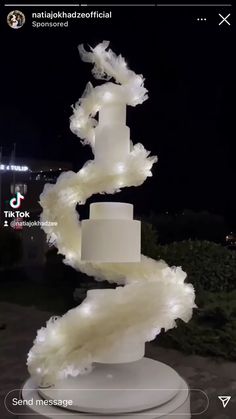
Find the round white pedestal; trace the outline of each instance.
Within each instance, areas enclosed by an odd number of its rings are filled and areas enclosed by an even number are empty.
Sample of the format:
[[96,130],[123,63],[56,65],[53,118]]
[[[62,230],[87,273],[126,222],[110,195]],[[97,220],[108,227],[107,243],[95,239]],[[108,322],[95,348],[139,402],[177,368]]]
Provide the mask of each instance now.
[[138,412],[161,405],[171,400],[178,392],[181,386],[181,378],[173,369],[162,363],[147,358],[143,358],[138,361],[118,364],[95,364],[93,371],[89,374],[56,382],[55,386],[47,388],[39,388],[39,394],[45,399],[55,400],[71,399],[73,402],[72,410],[89,413],[104,414],[122,414],[132,412]]
[[[77,378],[72,378],[62,381],[52,388],[38,390],[31,378],[26,382],[22,390],[22,400],[31,400],[31,405],[26,405],[21,407],[19,418],[26,419],[35,418],[35,414],[45,418],[54,418],[58,416],[62,419],[68,418],[93,419],[111,418],[122,419],[134,418],[141,419],[154,419],[158,418],[169,419],[190,419],[190,412],[189,391],[186,382],[170,367],[162,363],[146,358],[130,363],[113,365],[97,364],[91,374]],[[66,408],[44,405],[43,398],[46,403],[53,400],[73,400],[73,405]]]

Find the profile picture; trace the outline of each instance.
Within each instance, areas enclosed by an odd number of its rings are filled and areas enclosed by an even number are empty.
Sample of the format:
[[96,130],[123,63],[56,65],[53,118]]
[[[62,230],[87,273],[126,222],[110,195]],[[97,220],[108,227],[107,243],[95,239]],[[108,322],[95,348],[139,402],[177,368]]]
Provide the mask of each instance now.
[[13,11],[11,11],[7,16],[7,22],[10,27],[14,29],[18,29],[22,27],[24,25],[25,21],[25,16],[21,11],[15,10]]

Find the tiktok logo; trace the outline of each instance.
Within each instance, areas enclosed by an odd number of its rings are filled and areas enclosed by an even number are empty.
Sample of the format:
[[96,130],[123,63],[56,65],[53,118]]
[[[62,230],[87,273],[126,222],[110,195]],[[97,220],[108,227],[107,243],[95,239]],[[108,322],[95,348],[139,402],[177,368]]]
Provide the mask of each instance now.
[[19,192],[16,192],[16,197],[13,197],[10,201],[10,206],[15,209],[20,207],[21,204],[21,200],[24,200],[24,196]]

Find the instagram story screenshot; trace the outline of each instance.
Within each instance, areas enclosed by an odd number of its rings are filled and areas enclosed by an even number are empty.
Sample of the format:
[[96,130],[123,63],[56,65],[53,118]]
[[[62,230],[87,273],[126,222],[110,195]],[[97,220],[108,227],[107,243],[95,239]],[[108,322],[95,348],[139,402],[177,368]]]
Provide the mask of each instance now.
[[22,3],[1,3],[0,23],[1,57],[0,140],[0,419],[67,418],[84,419],[101,418],[128,419],[234,419],[236,415],[236,282],[235,109],[233,97],[235,90],[235,32],[233,8],[230,3],[167,3],[132,4]]

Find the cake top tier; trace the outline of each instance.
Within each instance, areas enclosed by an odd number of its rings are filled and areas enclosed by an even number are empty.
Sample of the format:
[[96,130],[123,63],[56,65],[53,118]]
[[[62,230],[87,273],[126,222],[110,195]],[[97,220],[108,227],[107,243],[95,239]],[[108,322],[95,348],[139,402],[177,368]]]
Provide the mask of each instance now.
[[113,124],[125,125],[126,123],[126,104],[112,103],[111,104],[107,104],[102,107],[99,112],[99,125],[115,125]]
[[115,219],[119,220],[123,219],[132,220],[133,218],[133,206],[132,204],[117,202],[102,202],[98,203],[92,203],[90,206],[90,219]]

